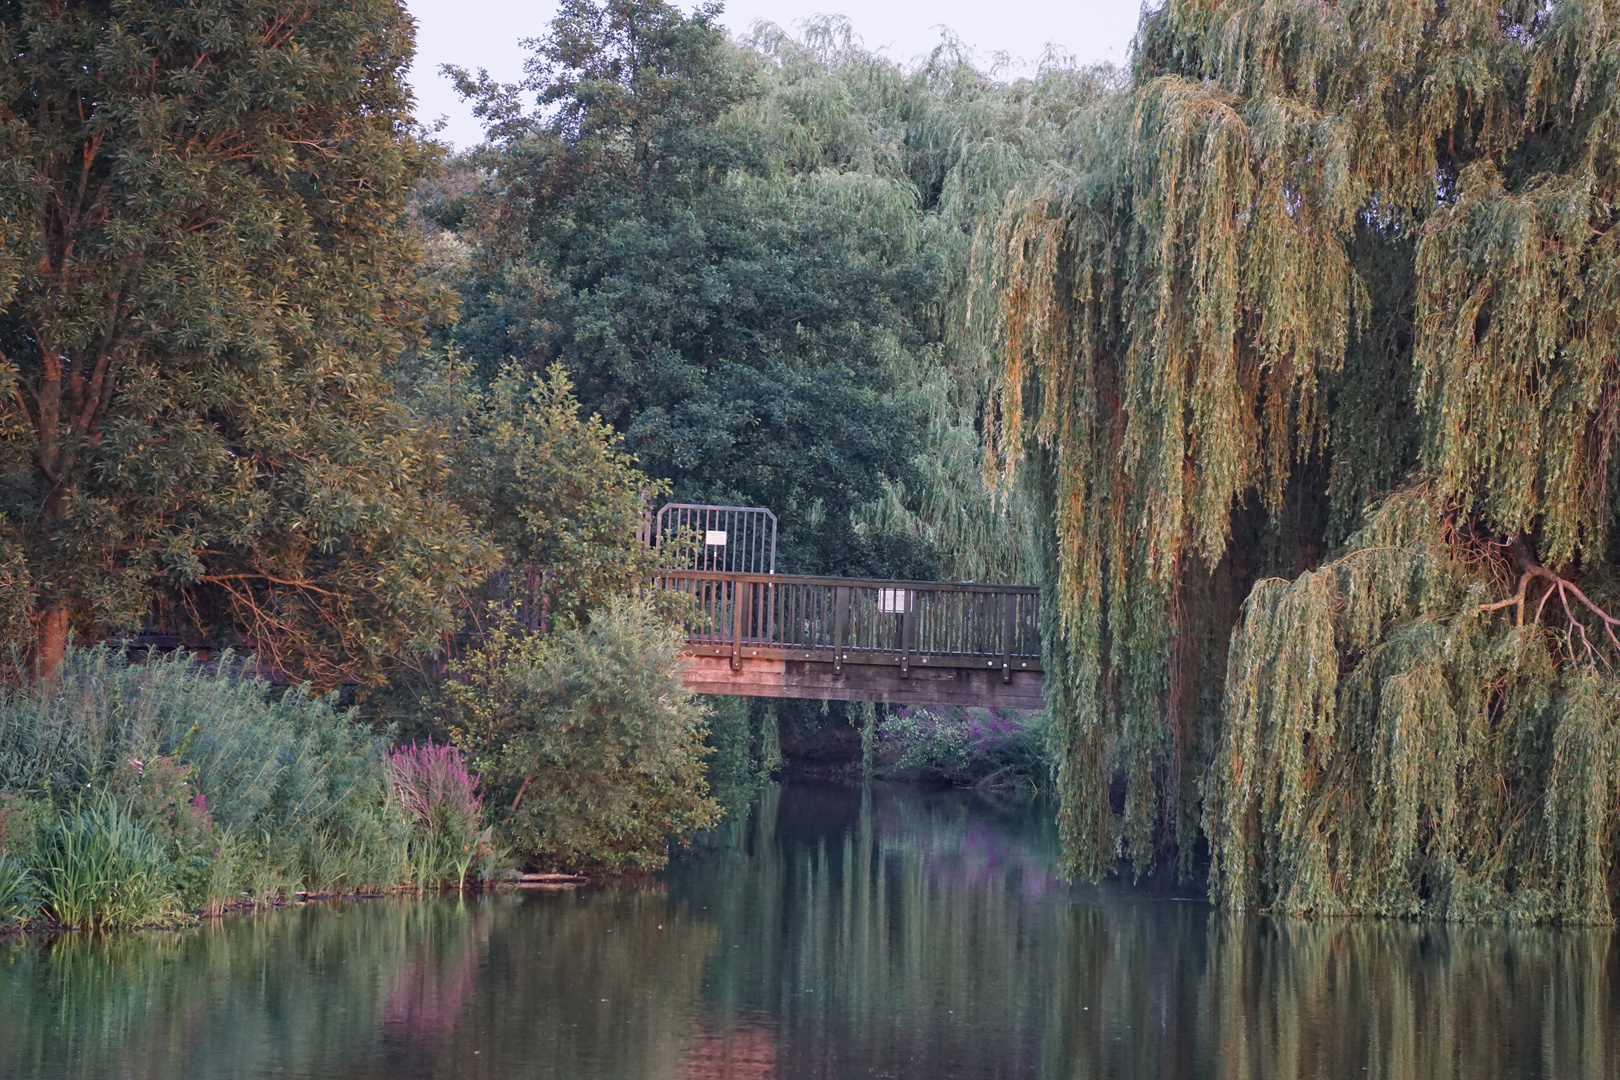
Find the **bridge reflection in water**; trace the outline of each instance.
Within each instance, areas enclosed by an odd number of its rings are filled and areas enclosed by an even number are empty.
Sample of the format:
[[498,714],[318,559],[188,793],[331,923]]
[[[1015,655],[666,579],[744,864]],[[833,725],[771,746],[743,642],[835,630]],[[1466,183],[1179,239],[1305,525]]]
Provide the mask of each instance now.
[[1006,707],[1033,709],[1044,707],[1037,587],[1033,586],[854,579],[670,568],[654,578],[658,588],[691,596],[693,603],[688,619],[688,686],[705,694]]

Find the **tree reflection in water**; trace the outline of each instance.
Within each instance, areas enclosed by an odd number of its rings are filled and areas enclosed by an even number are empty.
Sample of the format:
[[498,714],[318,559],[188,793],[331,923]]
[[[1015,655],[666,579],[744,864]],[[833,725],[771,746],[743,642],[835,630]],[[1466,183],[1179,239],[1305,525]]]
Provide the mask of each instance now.
[[0,1077],[544,1077],[706,1080],[831,1077],[1416,1078],[1620,1077],[1620,962],[1609,931],[1518,930],[1360,921],[1289,922],[1221,917],[1205,905],[1119,886],[1072,887],[1052,876],[1056,837],[1036,806],[995,806],[966,794],[890,787],[801,786],[765,792],[750,819],[736,822],[669,869],[660,885],[470,900],[404,900],[271,912],[180,932],[0,944]]

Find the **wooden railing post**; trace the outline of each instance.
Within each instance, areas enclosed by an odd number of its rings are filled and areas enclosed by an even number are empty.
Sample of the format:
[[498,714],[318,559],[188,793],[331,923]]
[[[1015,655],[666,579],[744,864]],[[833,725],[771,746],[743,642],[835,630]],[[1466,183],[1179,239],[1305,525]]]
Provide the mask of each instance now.
[[741,662],[740,647],[744,632],[746,584],[738,577],[732,577],[733,624],[731,658],[730,666],[733,671],[740,670]]
[[841,674],[843,669],[844,647],[848,626],[850,602],[850,589],[846,586],[836,586],[833,591],[834,597],[834,625],[832,639],[834,674]]
[[913,628],[912,610],[915,593],[913,589],[899,589],[898,594],[900,613],[900,665],[902,678],[909,678],[909,663],[911,647],[911,636]]
[[1016,631],[1016,612],[1017,594],[1008,592],[1003,596],[1004,614],[1002,652],[1003,666],[1002,679],[1003,683],[1011,683],[1011,661]]

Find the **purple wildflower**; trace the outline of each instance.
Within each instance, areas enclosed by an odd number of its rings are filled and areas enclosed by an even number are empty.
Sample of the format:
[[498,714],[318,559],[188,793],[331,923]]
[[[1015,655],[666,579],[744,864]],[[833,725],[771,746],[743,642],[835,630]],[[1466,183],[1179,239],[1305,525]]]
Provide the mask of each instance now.
[[414,743],[389,753],[389,764],[395,790],[408,816],[431,834],[445,828],[469,834],[476,832],[482,821],[482,803],[476,789],[480,778],[469,773],[462,750],[448,745],[435,745],[430,739],[424,747]]

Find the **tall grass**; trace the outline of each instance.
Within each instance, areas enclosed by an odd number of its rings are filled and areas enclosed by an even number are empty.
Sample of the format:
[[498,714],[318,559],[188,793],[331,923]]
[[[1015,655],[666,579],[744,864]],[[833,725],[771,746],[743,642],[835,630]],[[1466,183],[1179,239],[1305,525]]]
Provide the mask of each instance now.
[[19,860],[0,854],[0,927],[27,921],[37,914],[37,883],[30,872]]
[[173,868],[161,841],[144,828],[112,797],[103,794],[88,804],[80,804],[45,828],[34,863],[40,886],[41,907],[58,924],[86,929],[98,929],[104,926],[147,926],[173,921],[181,911],[181,899],[172,884]]
[[[380,884],[381,867],[333,866],[332,852],[391,849],[394,857],[381,860],[390,872],[402,865],[408,835],[398,815],[387,811],[386,737],[363,731],[329,699],[314,698],[297,688],[282,692],[232,674],[229,654],[211,669],[178,654],[134,664],[116,650],[98,647],[70,652],[53,687],[29,686],[0,693],[0,789],[59,800],[67,793],[111,782],[132,761],[169,756],[191,767],[219,826],[255,848],[262,867],[271,870],[266,886],[324,888],[345,879],[356,885]],[[316,837],[323,857],[314,865],[304,859]]]
[[396,799],[414,831],[410,846],[410,873],[419,888],[452,879],[464,890],[469,867],[489,851],[490,833],[481,829],[483,818],[482,802],[477,792],[478,778],[469,772],[461,749],[446,745],[435,745],[430,739],[424,747],[413,743],[389,753],[388,762]]
[[[0,689],[0,794],[7,806],[26,805],[39,822],[29,842],[0,843],[0,918],[27,918],[31,911],[11,894],[39,896],[41,913],[62,923],[82,926],[137,925],[170,919],[179,909],[217,910],[230,901],[314,893],[382,890],[422,877],[420,854],[427,848],[464,851],[475,834],[466,804],[477,797],[462,765],[455,813],[435,811],[431,830],[402,800],[385,733],[370,732],[330,699],[314,698],[301,689],[282,690],[233,674],[231,656],[209,667],[179,655],[135,663],[113,648],[71,650],[53,684]],[[441,857],[436,864],[458,870],[455,857]]]

